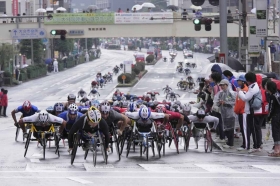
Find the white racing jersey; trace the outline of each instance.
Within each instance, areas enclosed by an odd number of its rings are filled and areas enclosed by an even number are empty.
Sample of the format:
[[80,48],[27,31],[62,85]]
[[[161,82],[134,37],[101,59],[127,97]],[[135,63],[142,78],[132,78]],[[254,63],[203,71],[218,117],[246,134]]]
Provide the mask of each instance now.
[[[26,123],[34,123],[39,122],[39,113],[36,113],[31,116],[26,117],[22,118],[23,122]],[[62,118],[55,116],[51,114],[48,114],[48,122],[51,123],[57,123],[62,124],[64,120]]]
[[[138,110],[137,112],[125,112],[125,115],[129,118],[135,120],[141,119],[140,118]],[[163,113],[151,112],[150,119],[161,119],[165,117],[165,114]]]

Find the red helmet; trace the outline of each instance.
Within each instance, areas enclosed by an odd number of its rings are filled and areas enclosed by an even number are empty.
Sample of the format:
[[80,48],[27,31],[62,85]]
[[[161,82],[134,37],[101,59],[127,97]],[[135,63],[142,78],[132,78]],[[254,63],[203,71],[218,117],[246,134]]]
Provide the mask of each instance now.
[[166,108],[163,104],[159,104],[158,106],[157,104],[156,111],[156,112],[161,113],[165,113],[166,112]]
[[25,101],[22,106],[24,111],[27,112],[29,112],[31,109],[31,105],[30,101]]

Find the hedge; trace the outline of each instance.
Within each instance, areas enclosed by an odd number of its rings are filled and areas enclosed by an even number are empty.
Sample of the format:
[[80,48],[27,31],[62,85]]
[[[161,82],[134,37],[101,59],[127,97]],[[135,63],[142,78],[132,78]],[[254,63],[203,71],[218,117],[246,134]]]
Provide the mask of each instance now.
[[121,49],[121,46],[120,45],[116,45],[110,44],[109,46],[108,44],[108,49]]
[[136,67],[140,69],[140,71],[144,71],[145,69],[145,63],[143,62],[136,62]]
[[118,82],[122,84],[123,83],[122,76],[125,75],[126,76],[125,83],[129,83],[136,78],[136,76],[135,72],[132,71],[131,75],[130,73],[123,73],[118,76]]
[[132,70],[137,76],[139,74],[141,70],[140,69],[139,67],[135,66],[132,68]]
[[148,63],[152,63],[153,62],[155,58],[154,55],[151,54],[147,56],[146,59],[147,64]]

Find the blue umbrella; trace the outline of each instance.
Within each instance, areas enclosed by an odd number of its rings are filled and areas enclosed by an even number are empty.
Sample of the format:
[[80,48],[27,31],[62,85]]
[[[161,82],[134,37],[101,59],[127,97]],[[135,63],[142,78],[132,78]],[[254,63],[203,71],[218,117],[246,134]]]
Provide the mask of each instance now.
[[45,60],[45,64],[51,64],[52,62],[52,60],[53,59],[49,58]]

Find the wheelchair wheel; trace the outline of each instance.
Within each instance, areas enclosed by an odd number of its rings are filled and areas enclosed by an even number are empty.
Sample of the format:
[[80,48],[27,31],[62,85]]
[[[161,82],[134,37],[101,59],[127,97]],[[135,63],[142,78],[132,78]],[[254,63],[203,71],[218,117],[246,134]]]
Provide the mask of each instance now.
[[157,133],[156,132],[156,137],[155,141],[156,147],[158,154],[159,158],[161,158],[160,149],[160,145],[162,145],[159,138]]
[[[15,139],[16,143],[18,140],[17,139],[20,132],[20,127],[18,125],[16,129]],[[24,139],[24,138],[23,137],[23,139]]]
[[28,149],[31,138],[31,136],[32,132],[30,131],[29,131],[25,145],[25,150],[24,157],[25,157]]
[[74,137],[74,142],[72,151],[71,156],[71,164],[72,166],[76,155],[76,154],[80,139],[80,134],[79,133],[75,133],[73,139]]
[[58,154],[58,157],[60,157],[59,148],[59,139],[57,135],[55,133],[54,135],[55,145],[56,149],[55,154]]
[[211,152],[212,152],[213,140],[212,142],[211,132],[208,130],[206,130],[206,134],[204,136],[204,146],[206,154],[208,151]]
[[94,168],[96,166],[97,152],[97,146],[95,142],[93,145],[93,160]]
[[45,137],[45,133],[43,132],[41,136],[42,143],[43,149],[43,158],[45,161],[45,153],[46,149],[47,141]]
[[191,131],[189,130],[186,132],[184,132],[184,150],[187,152],[189,148],[189,143],[191,135]]
[[126,157],[128,157],[128,153],[129,154],[132,143],[134,144],[133,137],[133,131],[130,132],[130,137],[128,139],[127,146],[127,150]]
[[104,141],[104,139],[101,135],[99,131],[98,133],[99,140],[100,142],[100,146],[102,154],[105,164],[107,164],[107,159],[108,155],[107,157],[107,152],[105,148]]
[[171,126],[171,130],[170,128],[172,136],[176,149],[177,153],[179,154],[178,143],[177,137],[175,133],[173,128]]
[[86,151],[85,149],[84,160],[86,160],[89,150],[88,148]]
[[119,161],[121,159],[121,155],[119,147],[119,143],[117,135],[115,128],[113,128],[113,133],[114,141],[111,142],[115,143],[115,146],[117,154],[119,158]]

